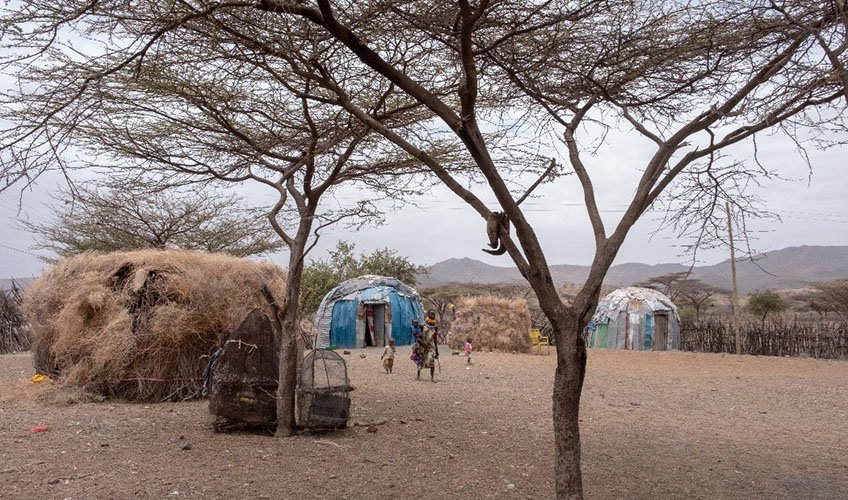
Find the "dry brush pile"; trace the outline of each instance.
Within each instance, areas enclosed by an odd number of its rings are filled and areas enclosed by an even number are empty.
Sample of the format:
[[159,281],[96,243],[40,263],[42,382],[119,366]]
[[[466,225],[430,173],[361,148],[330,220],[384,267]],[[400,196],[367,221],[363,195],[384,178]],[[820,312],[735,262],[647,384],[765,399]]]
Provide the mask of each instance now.
[[189,399],[199,396],[202,388],[202,373],[208,357],[253,308],[260,307],[270,315],[270,309],[260,290],[266,284],[274,297],[283,298],[285,272],[276,266],[225,255],[198,252],[143,250],[102,254],[86,253],[60,261],[30,285],[24,295],[22,307],[33,342],[33,354],[36,371],[57,378],[63,385],[81,387],[96,393],[139,401],[160,401]]
[[12,286],[10,290],[0,290],[0,354],[26,351],[30,346],[30,339],[26,334],[23,327],[23,317],[20,309],[21,297],[21,289],[13,282]]
[[530,352],[531,344],[528,333],[531,326],[531,317],[526,301],[522,298],[511,299],[493,296],[478,296],[476,297],[462,297],[457,301],[455,309],[456,318],[452,325],[447,344],[453,349],[463,349],[467,337],[471,337],[474,351]]

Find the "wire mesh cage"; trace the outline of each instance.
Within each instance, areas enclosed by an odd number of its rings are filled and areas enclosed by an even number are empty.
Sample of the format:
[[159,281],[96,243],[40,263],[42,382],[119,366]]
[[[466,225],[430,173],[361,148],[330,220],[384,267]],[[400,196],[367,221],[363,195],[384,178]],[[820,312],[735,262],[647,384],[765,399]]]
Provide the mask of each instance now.
[[300,426],[314,429],[327,428],[342,428],[346,427],[349,415],[350,405],[349,393],[352,388],[348,376],[346,364],[343,358],[333,351],[326,349],[316,349],[307,354],[302,363],[299,374],[297,396],[298,422]]

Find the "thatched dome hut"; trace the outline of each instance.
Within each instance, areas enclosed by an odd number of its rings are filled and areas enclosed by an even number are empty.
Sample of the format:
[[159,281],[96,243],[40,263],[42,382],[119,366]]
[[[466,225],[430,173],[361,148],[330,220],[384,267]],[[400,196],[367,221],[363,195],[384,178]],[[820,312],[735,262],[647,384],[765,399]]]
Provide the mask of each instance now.
[[85,253],[58,262],[30,285],[24,294],[22,307],[32,340],[35,371],[57,378],[64,384],[82,387],[92,392],[139,401],[183,400],[198,397],[202,390],[202,375],[209,356],[254,308],[261,308],[270,314],[270,308],[260,290],[266,284],[274,297],[284,297],[286,272],[276,266],[222,254],[182,251],[141,250],[129,252]]
[[531,316],[525,300],[520,298],[514,299],[490,296],[463,297],[458,300],[455,307],[456,318],[452,324],[448,338],[448,347],[458,350],[463,349],[467,337],[471,337],[474,351],[529,352],[532,347],[529,332],[531,325]]
[[589,347],[641,350],[659,350],[680,349],[680,318],[676,307],[672,301],[663,294],[653,289],[636,287],[627,287],[612,291],[601,300],[589,326],[588,343]]
[[366,275],[342,282],[325,296],[320,305],[314,319],[314,329],[316,333],[316,348],[325,348],[331,346],[350,348],[387,345],[389,339],[394,339],[397,346],[413,344],[412,327],[412,319],[423,320],[423,308],[416,290],[395,278]]

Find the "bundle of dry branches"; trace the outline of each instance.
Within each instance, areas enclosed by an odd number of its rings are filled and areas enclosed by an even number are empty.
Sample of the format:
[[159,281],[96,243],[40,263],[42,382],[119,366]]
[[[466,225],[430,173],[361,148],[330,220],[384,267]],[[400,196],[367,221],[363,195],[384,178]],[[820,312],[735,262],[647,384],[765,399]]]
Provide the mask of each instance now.
[[13,282],[12,286],[10,290],[0,290],[0,354],[26,351],[30,346],[30,339],[25,333],[23,327],[23,317],[20,310],[21,294],[21,289]]
[[520,298],[510,299],[492,296],[480,296],[476,297],[462,297],[456,304],[456,319],[452,325],[447,344],[453,349],[463,349],[467,337],[471,337],[474,351],[487,351],[528,352],[532,346],[528,333],[531,326],[531,316],[525,300]]
[[85,253],[61,261],[49,269],[28,288],[24,295],[22,307],[33,343],[35,371],[57,378],[63,385],[78,386],[97,393],[140,401],[180,400],[199,397],[202,387],[202,373],[209,355],[252,309],[259,307],[271,313],[261,293],[261,286],[266,283],[275,297],[283,297],[286,273],[276,266],[220,254],[196,252],[144,250],[103,254]]

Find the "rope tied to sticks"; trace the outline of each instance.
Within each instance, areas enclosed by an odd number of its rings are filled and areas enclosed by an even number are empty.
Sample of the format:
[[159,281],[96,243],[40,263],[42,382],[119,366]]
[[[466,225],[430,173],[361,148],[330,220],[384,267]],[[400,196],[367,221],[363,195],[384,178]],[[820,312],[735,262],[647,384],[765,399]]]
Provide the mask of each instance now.
[[232,339],[226,341],[225,344],[233,343],[237,344],[239,349],[240,349],[244,346],[248,346],[250,349],[251,354],[254,350],[258,349],[258,345],[254,344],[246,343],[239,339]]

